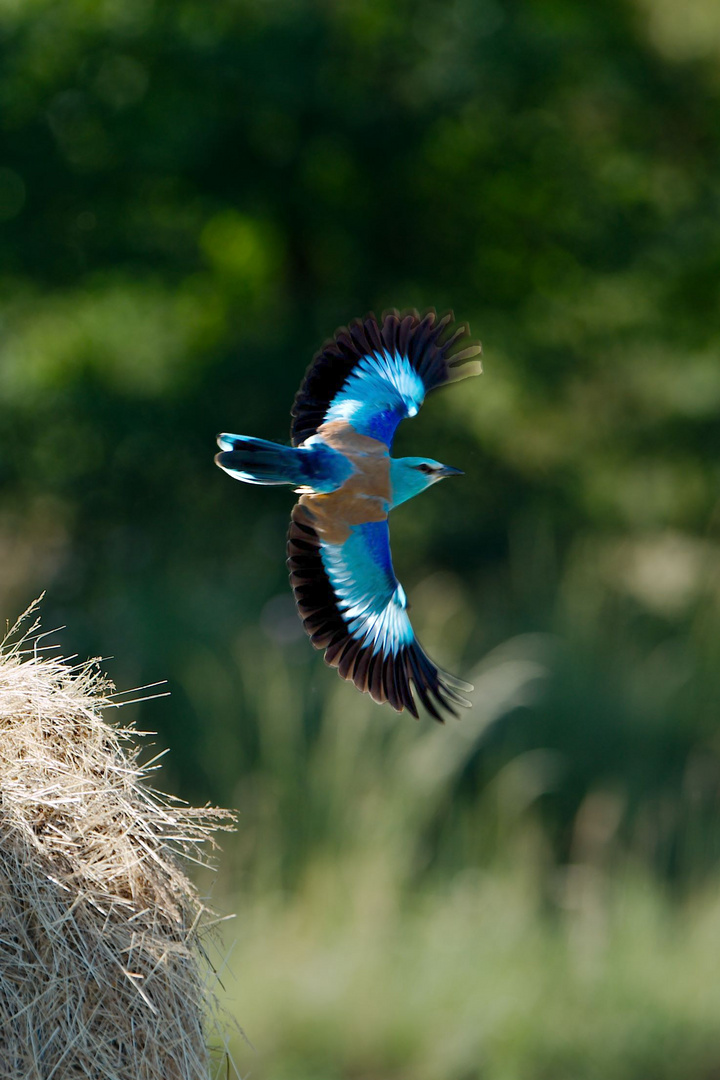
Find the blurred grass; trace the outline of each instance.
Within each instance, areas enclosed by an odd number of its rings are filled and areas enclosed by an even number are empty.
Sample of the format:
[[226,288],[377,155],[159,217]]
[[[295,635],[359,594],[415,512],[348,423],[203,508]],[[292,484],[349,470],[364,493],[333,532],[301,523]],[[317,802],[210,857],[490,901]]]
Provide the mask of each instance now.
[[462,776],[472,756],[497,725],[512,724],[518,709],[532,711],[551,690],[556,643],[535,636],[511,642],[488,657],[476,675],[475,710],[446,728],[397,723],[361,699],[329,694],[316,738],[306,755],[297,744],[299,725],[288,692],[294,682],[279,664],[263,699],[268,719],[257,774],[238,785],[241,819],[239,845],[225,855],[240,892],[225,898],[223,906],[239,911],[238,921],[227,924],[226,1000],[254,1045],[236,1044],[233,1051],[243,1073],[269,1080],[435,1080],[650,1080],[710,1080],[720,1067],[720,988],[715,973],[719,957],[720,903],[715,875],[678,892],[649,871],[648,835],[623,836],[624,797],[617,789],[587,791],[574,817],[569,854],[560,867],[549,843],[540,805],[562,780],[563,759],[548,750],[523,751],[505,764],[478,797],[462,799]]
[[[561,733],[583,693],[617,694],[621,687],[601,686],[581,660],[584,645],[597,648],[599,623],[592,620],[592,637],[525,635],[491,652],[475,672],[474,710],[443,728],[402,721],[332,682],[314,710],[319,722],[310,739],[304,734],[296,671],[271,652],[244,659],[256,673],[254,706],[267,720],[257,754],[258,770],[238,782],[235,798],[241,809],[239,844],[226,853],[227,878],[239,887],[222,902],[240,916],[227,926],[226,1001],[253,1043],[233,1047],[242,1072],[266,1080],[472,1080],[712,1080],[720,1068],[720,988],[715,973],[720,954],[720,904],[714,847],[715,783],[705,755],[671,759],[686,775],[679,789],[670,778],[655,780],[637,805],[618,774],[589,759],[590,780],[583,776],[582,752],[552,740],[549,716]],[[673,710],[660,682],[676,683],[671,654],[645,672],[634,660],[622,676],[626,692],[646,695],[651,683],[658,687],[647,721],[656,725],[660,706]],[[478,790],[471,763],[514,740],[517,753],[502,752]],[[575,713],[578,730],[592,718],[602,722],[603,698],[592,703],[592,717]],[[658,753],[658,731],[628,737]],[[570,830],[557,829],[557,805],[575,788],[576,802],[558,813]],[[591,736],[588,756],[603,755],[603,729]],[[531,725],[540,724],[536,749],[527,749]],[[623,719],[638,724],[637,708]]]
[[237,983],[229,982],[228,999],[254,1044],[234,1046],[235,1057],[246,1074],[271,1080],[344,1080],[348,1078],[422,1080],[668,1080],[712,1080],[720,1067],[720,991],[716,975],[720,918],[717,882],[678,907],[643,872],[627,866],[609,877],[590,866],[572,865],[556,883],[563,911],[548,913],[535,868],[543,850],[534,831],[526,829],[507,850],[505,864],[462,874],[423,888],[410,898],[401,894],[394,857],[381,849],[363,859],[350,852],[341,860],[314,861],[292,902],[271,893],[253,900],[237,897],[242,927],[230,944]]

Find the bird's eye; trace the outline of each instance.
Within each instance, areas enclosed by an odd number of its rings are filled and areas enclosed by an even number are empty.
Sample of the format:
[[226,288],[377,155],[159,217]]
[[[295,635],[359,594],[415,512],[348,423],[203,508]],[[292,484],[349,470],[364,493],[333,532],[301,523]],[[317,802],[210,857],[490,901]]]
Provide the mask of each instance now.
[[433,471],[432,467],[427,464],[423,463],[418,465],[418,469],[425,474],[429,474]]

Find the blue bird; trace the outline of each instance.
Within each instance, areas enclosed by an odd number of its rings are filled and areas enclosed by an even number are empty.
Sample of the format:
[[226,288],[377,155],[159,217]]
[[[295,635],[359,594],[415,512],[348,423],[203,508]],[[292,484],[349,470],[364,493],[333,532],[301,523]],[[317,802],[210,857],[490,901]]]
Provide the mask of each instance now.
[[343,328],[314,357],[292,407],[291,447],[241,435],[220,434],[215,462],[230,475],[246,483],[268,485],[293,484],[301,497],[293,509],[288,541],[290,579],[302,623],[316,649],[325,649],[325,661],[379,703],[388,702],[399,712],[406,709],[418,717],[412,686],[429,714],[442,723],[443,710],[457,716],[455,706],[471,704],[462,696],[473,688],[438,668],[421,648],[409,621],[407,597],[393,570],[389,541],[388,512],[442,479],[461,471],[425,457],[390,458],[390,449],[399,421],[416,415],[427,393],[440,385],[480,372],[480,346],[461,341],[470,333],[466,325],[454,326],[452,312],[439,319],[434,312],[399,315],[393,310],[378,320],[372,314]]

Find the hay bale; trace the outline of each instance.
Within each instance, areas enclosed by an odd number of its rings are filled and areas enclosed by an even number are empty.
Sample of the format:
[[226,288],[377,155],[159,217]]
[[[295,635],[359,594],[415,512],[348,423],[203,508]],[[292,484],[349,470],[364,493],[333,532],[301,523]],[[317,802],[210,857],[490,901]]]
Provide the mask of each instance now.
[[213,808],[193,809],[151,790],[145,782],[149,768],[139,765],[137,732],[108,725],[102,712],[121,703],[94,661],[74,667],[37,649],[37,623],[28,634],[11,633],[0,646],[0,1077],[28,1080],[207,1080],[212,1067],[207,1047],[208,977],[200,942],[212,918],[180,866],[182,858],[200,859],[217,828],[229,828],[229,813]]

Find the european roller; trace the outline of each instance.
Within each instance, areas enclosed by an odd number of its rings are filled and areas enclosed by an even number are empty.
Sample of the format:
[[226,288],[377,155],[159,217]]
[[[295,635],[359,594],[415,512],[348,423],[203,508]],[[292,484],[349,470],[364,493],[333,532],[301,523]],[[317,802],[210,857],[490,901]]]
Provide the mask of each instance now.
[[390,550],[388,517],[392,510],[444,478],[461,472],[432,459],[419,457],[391,458],[392,439],[401,420],[416,415],[428,392],[444,384],[480,372],[480,345],[467,343],[467,325],[454,325],[452,312],[439,319],[434,312],[402,314],[392,311],[377,320],[373,314],[340,330],[315,355],[293,404],[290,447],[243,435],[219,434],[216,463],[231,476],[249,484],[294,485],[300,497],[293,510],[288,540],[288,568],[299,615],[314,647],[324,650],[325,661],[376,701],[418,715],[413,689],[430,715],[441,722],[445,711],[457,716],[456,706],[470,704],[462,694],[473,688],[439,668],[426,654],[411,628],[406,595],[394,572]]

